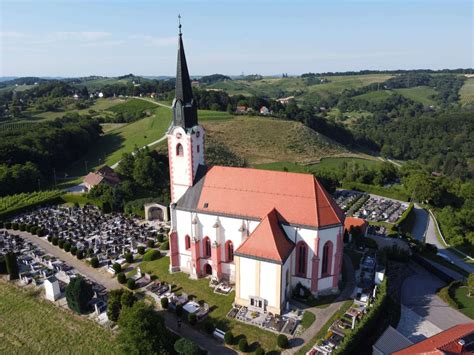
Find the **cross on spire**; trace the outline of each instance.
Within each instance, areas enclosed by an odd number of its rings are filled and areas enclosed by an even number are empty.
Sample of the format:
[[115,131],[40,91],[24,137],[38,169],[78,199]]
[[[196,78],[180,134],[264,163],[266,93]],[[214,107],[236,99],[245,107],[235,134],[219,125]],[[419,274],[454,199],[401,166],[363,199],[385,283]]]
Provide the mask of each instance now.
[[179,33],[180,37],[182,35],[181,28],[182,28],[181,21],[181,16],[179,13],[178,17],[179,29]]

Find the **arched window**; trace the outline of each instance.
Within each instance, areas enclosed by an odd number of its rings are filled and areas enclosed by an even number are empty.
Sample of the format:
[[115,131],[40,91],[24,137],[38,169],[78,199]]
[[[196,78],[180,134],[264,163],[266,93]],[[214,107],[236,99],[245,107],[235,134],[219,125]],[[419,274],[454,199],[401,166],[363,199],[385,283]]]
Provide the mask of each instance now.
[[308,248],[305,242],[303,241],[299,241],[296,247],[296,275],[300,277],[306,277],[307,262],[308,252]]
[[327,241],[329,242],[326,242],[323,248],[322,269],[322,277],[329,276],[331,273],[332,257],[333,245],[331,241]]
[[225,247],[226,262],[233,262],[234,258],[234,249],[232,241],[230,241],[230,240],[226,242]]
[[179,156],[183,156],[184,154],[184,152],[182,144],[178,143],[176,147],[176,155]]
[[191,240],[189,235],[186,235],[185,238],[185,246],[186,250],[189,250],[191,246]]
[[211,243],[209,238],[207,237],[205,237],[203,241],[204,255],[204,257],[210,257],[211,255]]

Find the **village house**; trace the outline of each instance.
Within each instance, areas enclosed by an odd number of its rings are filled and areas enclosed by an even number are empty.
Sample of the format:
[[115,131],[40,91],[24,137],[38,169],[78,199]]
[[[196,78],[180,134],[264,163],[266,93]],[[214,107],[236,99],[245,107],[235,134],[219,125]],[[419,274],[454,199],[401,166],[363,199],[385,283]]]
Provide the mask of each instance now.
[[235,283],[235,304],[281,315],[294,287],[299,283],[316,295],[337,292],[341,273],[343,242],[344,214],[318,180],[311,175],[253,169],[205,165],[205,131],[198,122],[197,105],[194,99],[181,34],[178,51],[176,92],[173,104],[173,121],[167,134],[170,172],[171,197],[170,272],[184,271],[193,278],[210,277]]
[[110,167],[106,165],[101,168],[95,172],[91,172],[84,178],[83,183],[86,189],[86,191],[90,191],[92,188],[101,184],[107,184],[113,186],[119,184],[120,180],[116,172]]

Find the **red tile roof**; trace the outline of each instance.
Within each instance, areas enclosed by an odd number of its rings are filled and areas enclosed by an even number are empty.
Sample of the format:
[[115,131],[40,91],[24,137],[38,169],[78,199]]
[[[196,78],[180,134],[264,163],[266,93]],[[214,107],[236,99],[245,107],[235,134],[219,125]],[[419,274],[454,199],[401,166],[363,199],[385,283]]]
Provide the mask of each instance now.
[[392,355],[401,355],[424,354],[472,354],[472,350],[468,351],[457,342],[470,334],[474,334],[474,322],[471,323],[461,324],[448,329],[420,342],[399,351],[393,353]]
[[265,217],[251,234],[240,246],[235,252],[236,255],[240,255],[254,257],[259,259],[270,260],[283,264],[290,254],[294,246],[293,242],[288,239],[280,225],[278,213],[275,209],[272,209]]
[[99,184],[103,181],[104,177],[94,172],[90,172],[84,179],[83,182],[91,186],[95,186]]
[[264,218],[269,211],[275,208],[281,216],[282,222],[313,227],[321,227],[342,224],[345,215],[322,186],[319,181],[310,174],[291,173],[247,168],[241,168],[214,166],[207,171],[197,205],[195,210],[210,213],[218,213],[260,219]]
[[367,229],[368,224],[364,219],[353,217],[346,217],[344,223],[344,227],[345,231],[350,231],[350,228],[353,227],[360,227],[362,231],[362,233],[365,233],[366,227]]

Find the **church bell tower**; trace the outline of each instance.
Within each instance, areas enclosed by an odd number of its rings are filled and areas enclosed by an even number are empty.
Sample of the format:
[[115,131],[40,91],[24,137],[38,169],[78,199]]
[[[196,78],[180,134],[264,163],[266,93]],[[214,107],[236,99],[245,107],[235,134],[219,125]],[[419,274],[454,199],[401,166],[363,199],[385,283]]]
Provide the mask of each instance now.
[[173,120],[167,134],[170,175],[171,202],[176,203],[193,183],[199,165],[204,165],[204,130],[198,123],[197,105],[193,97],[191,82],[187,66],[182,37],[181,28],[181,24],[179,24],[179,35],[175,97],[172,104],[173,116]]

